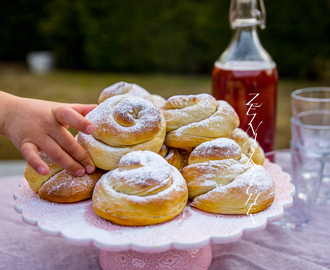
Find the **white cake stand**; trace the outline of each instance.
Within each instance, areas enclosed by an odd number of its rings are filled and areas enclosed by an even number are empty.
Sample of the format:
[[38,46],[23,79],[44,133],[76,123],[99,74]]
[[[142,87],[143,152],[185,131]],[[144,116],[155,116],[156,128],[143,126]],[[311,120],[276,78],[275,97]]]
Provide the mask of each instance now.
[[271,206],[264,211],[251,215],[220,215],[203,212],[188,205],[181,214],[172,220],[158,225],[139,227],[128,227],[115,225],[96,215],[93,210],[91,200],[69,204],[58,204],[41,200],[37,194],[31,190],[26,180],[23,178],[14,194],[16,211],[22,214],[23,221],[28,224],[37,226],[40,232],[47,235],[60,237],[70,244],[79,245],[93,245],[101,250],[100,255],[100,264],[102,269],[151,269],[206,269],[211,265],[212,256],[210,243],[225,243],[232,242],[238,239],[245,233],[255,232],[263,230],[268,223],[279,220],[283,215],[284,209],[291,207],[294,187],[290,182],[290,176],[282,171],[279,166],[266,160],[265,168],[274,180],[276,185],[275,200]]

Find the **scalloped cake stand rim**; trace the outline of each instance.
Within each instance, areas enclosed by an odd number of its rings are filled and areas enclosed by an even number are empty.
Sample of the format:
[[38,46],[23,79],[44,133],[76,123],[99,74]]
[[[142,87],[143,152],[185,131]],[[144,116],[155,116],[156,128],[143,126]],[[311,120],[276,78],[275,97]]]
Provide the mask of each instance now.
[[[16,212],[22,214],[22,218],[25,223],[36,226],[40,232],[46,235],[54,236],[62,238],[66,243],[77,245],[92,245],[104,251],[115,251],[117,252],[130,250],[139,252],[150,253],[157,253],[175,249],[176,250],[184,250],[201,249],[213,243],[217,243],[219,244],[233,242],[239,239],[244,234],[263,230],[267,224],[278,220],[282,218],[284,213],[284,210],[289,208],[293,205],[292,197],[294,193],[294,186],[290,183],[286,183],[286,193],[291,197],[285,200],[273,201],[281,204],[282,210],[275,214],[266,217],[264,221],[257,225],[252,222],[252,226],[246,226],[231,234],[218,236],[214,235],[210,232],[209,236],[197,241],[193,239],[185,242],[181,241],[169,240],[168,242],[160,244],[152,244],[152,245],[130,242],[124,242],[120,244],[116,243],[103,242],[89,237],[83,238],[75,238],[65,234],[60,227],[56,230],[52,228],[47,228],[45,225],[41,226],[39,220],[27,217],[24,213],[24,209],[17,205],[20,196],[16,194],[20,187],[14,192],[15,206]],[[287,182],[290,182],[290,176],[281,170],[281,167],[266,160],[267,167],[277,172],[277,174],[285,178]],[[23,177],[22,181],[26,181]]]

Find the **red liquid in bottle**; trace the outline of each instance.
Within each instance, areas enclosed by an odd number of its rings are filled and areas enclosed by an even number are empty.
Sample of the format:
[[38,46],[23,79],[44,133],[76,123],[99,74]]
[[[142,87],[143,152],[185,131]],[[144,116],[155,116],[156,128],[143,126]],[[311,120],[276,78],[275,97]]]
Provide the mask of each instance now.
[[216,63],[212,74],[212,94],[218,100],[226,100],[236,111],[240,119],[240,127],[248,133],[250,137],[255,138],[259,143],[265,152],[269,152],[274,150],[275,127],[275,118],[276,98],[278,74],[277,69],[275,64],[269,64],[261,62],[231,62],[225,65]]

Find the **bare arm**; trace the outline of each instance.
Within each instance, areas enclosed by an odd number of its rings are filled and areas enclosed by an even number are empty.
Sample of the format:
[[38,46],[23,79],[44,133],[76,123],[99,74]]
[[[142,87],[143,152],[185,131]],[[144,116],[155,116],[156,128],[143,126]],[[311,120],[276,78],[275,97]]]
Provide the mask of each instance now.
[[0,135],[7,136],[21,152],[26,161],[39,173],[44,175],[49,173],[49,167],[41,160],[37,153],[41,150],[45,152],[53,161],[73,174],[80,176],[86,172],[90,173],[94,171],[95,167],[87,152],[76,142],[73,136],[68,130],[69,126],[84,133],[89,134],[93,133],[94,127],[84,116],[97,105],[68,104],[34,99],[23,98],[8,94],[0,91]]

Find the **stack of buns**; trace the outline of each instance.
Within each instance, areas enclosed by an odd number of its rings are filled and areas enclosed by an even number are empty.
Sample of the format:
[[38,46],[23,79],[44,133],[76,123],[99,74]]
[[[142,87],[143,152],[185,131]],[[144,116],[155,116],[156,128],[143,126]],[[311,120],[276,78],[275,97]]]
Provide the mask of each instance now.
[[[251,214],[267,208],[274,200],[274,183],[263,167],[264,153],[257,141],[249,137],[243,130],[239,129],[239,119],[235,111],[227,102],[217,100],[208,94],[173,96],[166,100],[161,96],[151,94],[139,85],[123,82],[119,82],[101,91],[99,98],[99,105],[85,117],[94,124],[95,130],[91,136],[79,132],[76,138],[78,142],[90,155],[97,169],[95,173],[78,178],[70,175],[43,154],[39,153],[50,166],[51,172],[49,176],[45,177],[38,174],[27,164],[25,176],[31,187],[42,199],[58,203],[73,202],[93,198],[93,207],[96,214],[116,224],[130,226],[152,225],[172,219],[183,211],[189,197],[192,206],[204,211],[221,214]],[[68,186],[63,178],[76,184]],[[55,181],[53,174],[60,179]],[[79,196],[77,190],[83,190]],[[85,190],[80,186],[88,186]]]

